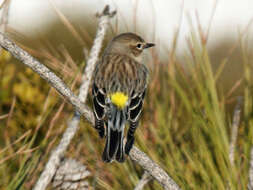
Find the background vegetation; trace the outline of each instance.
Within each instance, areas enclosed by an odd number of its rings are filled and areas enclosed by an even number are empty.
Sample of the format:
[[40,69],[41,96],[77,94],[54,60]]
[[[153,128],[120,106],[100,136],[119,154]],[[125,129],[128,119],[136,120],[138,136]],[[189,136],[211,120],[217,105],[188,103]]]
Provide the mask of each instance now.
[[[252,67],[250,49],[247,43],[247,35],[238,36],[238,41],[230,46],[227,50],[222,47],[215,53],[207,50],[207,37],[199,31],[193,32],[189,41],[188,51],[180,59],[175,55],[176,37],[172,47],[169,51],[169,59],[165,62],[161,62],[155,51],[151,51],[152,57],[148,62],[151,72],[149,88],[145,102],[141,122],[136,134],[136,145],[162,167],[166,170],[182,189],[228,189],[246,189],[248,182],[248,174],[253,131],[252,93],[253,87],[251,72]],[[57,143],[73,113],[73,108],[69,105],[44,81],[36,74],[16,61],[6,51],[1,51],[0,60],[0,189],[30,189],[36,181],[46,162],[50,152]],[[116,163],[106,164],[101,161],[101,155],[104,145],[104,140],[100,140],[95,130],[82,120],[80,130],[71,144],[68,151],[67,156],[78,160],[87,165],[92,174],[89,180],[91,188],[98,189],[133,189],[144,172],[128,159],[123,165]],[[53,70],[75,91],[80,84],[82,70],[85,66],[85,61],[79,61],[73,57],[64,46],[59,46],[57,50],[49,46],[39,50],[26,49]],[[229,160],[229,148],[233,111],[238,96],[242,96],[243,100],[240,108],[242,112],[235,152],[235,162],[232,166]],[[235,71],[231,72],[230,83],[222,82],[223,75],[234,61],[233,57],[237,51],[236,62],[241,70],[240,75]],[[163,189],[154,180],[147,184],[144,189]],[[221,50],[226,52],[223,54],[218,54]],[[235,73],[239,80],[234,80]]]

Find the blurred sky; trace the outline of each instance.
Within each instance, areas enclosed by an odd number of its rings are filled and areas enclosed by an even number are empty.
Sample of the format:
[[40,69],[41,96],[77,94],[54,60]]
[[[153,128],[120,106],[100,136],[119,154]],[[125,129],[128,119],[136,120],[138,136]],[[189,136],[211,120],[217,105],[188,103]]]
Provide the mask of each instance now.
[[[118,17],[120,25],[120,31],[124,32],[128,30],[134,31],[134,26],[136,26],[138,32],[147,40],[152,41],[154,36],[156,42],[162,47],[170,47],[176,30],[181,25],[181,30],[180,30],[178,51],[184,50],[186,45],[186,37],[190,35],[189,18],[191,18],[196,28],[196,12],[198,13],[200,22],[206,31],[216,0],[127,0],[11,0],[10,10],[9,25],[16,30],[21,33],[32,36],[42,32],[52,21],[58,17],[51,5],[55,5],[68,19],[83,19],[92,22],[95,13],[103,8],[105,4],[109,4],[113,8],[117,8],[118,12]],[[253,17],[253,0],[218,0],[217,3],[210,33],[210,44],[214,43],[218,40],[224,38],[237,38],[239,31],[243,30]],[[126,26],[131,26],[127,30]]]

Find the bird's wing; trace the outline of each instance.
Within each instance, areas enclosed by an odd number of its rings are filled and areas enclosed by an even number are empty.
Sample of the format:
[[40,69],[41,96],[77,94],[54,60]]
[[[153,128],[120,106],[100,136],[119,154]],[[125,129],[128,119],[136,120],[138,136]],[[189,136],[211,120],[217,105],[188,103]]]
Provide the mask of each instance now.
[[94,81],[92,88],[93,101],[94,113],[95,113],[96,119],[101,120],[104,118],[105,112],[105,96],[106,98],[105,90],[97,87],[97,86]]
[[145,95],[146,91],[146,87],[142,92],[136,93],[132,96],[130,101],[129,108],[129,121],[134,122],[138,121],[142,108],[143,102]]
[[130,102],[129,107],[129,118],[128,118],[130,122],[137,122],[139,118],[141,112],[144,99],[146,91],[148,80],[148,69],[144,66],[146,65],[139,64],[138,67],[139,65],[138,71],[139,79],[142,79],[140,80],[136,80],[138,81],[135,88],[131,94]]

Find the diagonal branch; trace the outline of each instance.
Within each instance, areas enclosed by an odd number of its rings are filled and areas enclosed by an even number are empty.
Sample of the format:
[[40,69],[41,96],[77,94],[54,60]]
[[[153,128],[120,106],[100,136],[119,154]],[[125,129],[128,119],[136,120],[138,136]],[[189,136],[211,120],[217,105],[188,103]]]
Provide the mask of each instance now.
[[[45,66],[22,49],[15,44],[15,43],[11,41],[0,32],[0,46],[1,46],[8,51],[25,65],[32,69],[33,71],[37,73],[59,92],[66,100],[74,106],[77,111],[87,119],[90,123],[94,125],[94,119],[92,111],[86,105],[82,104],[81,100],[64,84],[62,80],[58,77]],[[180,189],[176,183],[168,175],[161,167],[149,158],[146,154],[141,151],[136,147],[133,147],[130,153],[130,158],[137,163],[164,187],[164,189],[173,190],[178,190]],[[79,115],[74,116],[77,122],[79,119]]]
[[164,189],[169,190],[180,190],[179,186],[178,186],[170,176],[157,164],[147,156],[144,152],[140,151],[137,147],[133,146],[133,147],[131,150],[129,155],[131,159],[137,163],[146,171],[163,186]]
[[99,22],[98,29],[96,37],[94,41],[94,45],[92,46],[90,54],[87,62],[87,66],[85,68],[84,74],[82,79],[82,83],[80,88],[79,99],[84,103],[85,103],[88,93],[89,85],[92,77],[93,71],[95,68],[95,66],[98,61],[99,55],[102,45],[103,39],[104,39],[109,22],[109,18],[114,16],[116,13],[116,11],[110,12],[109,11],[109,6],[106,6],[103,11],[102,14],[98,14],[96,15],[100,18]]
[[[58,77],[45,66],[38,61],[30,55],[25,51],[19,47],[13,42],[11,41],[0,32],[0,46],[1,46],[8,51],[15,57],[19,60],[24,64],[30,68],[53,86],[60,94],[64,96],[68,102],[72,104],[88,121],[94,125],[94,117],[92,111],[86,105],[82,104],[76,95],[74,95],[72,91],[64,84],[62,80]],[[130,153],[130,158],[137,163],[142,167],[162,185],[165,189],[174,190],[178,190],[180,189],[176,183],[172,180],[164,170],[148,157],[145,153],[141,152],[137,147],[133,147]]]
[[[71,141],[74,136],[79,129],[80,117],[78,110],[74,113],[74,116],[68,124],[68,126],[59,144],[51,154],[49,159],[46,165],[44,170],[41,175],[34,188],[34,190],[44,190],[51,181],[61,163],[62,158],[67,149],[67,148]],[[115,11],[111,13],[109,11],[109,6],[106,6],[100,16],[98,29],[95,40],[93,46],[91,50],[90,56],[82,78],[82,83],[80,89],[78,97],[82,104],[85,102],[88,92],[92,74],[95,67],[96,61],[97,63],[99,53],[101,49],[102,45],[109,22],[109,18],[115,15]]]
[[7,38],[4,34],[0,33],[0,46],[10,52],[13,56],[19,60],[24,64],[30,68],[48,82],[53,87],[65,98],[66,98],[68,102],[72,104],[77,110],[79,112],[86,117],[88,121],[94,122],[93,114],[89,111],[89,109],[86,105],[82,104],[79,98],[66,86],[62,80],[51,71],[44,65],[40,63],[37,59],[34,58],[28,53],[22,49],[13,42]]
[[141,179],[138,183],[134,189],[135,190],[142,190],[144,187],[152,178],[149,174],[145,171],[141,178]]
[[1,5],[0,9],[2,9],[2,14],[0,20],[0,30],[1,32],[5,32],[7,24],[8,24],[9,15],[10,1],[11,0],[4,0],[2,4]]
[[[4,0],[2,4],[0,6],[0,10],[1,8],[2,12],[0,20],[0,32],[4,33],[6,30],[6,29],[8,22],[9,16],[10,0]],[[0,47],[0,54],[2,50]]]

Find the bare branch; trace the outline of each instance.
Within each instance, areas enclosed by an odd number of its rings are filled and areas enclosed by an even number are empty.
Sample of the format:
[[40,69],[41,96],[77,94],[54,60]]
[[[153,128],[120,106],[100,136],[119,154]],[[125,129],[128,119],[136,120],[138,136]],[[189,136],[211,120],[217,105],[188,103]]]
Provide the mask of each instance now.
[[[78,130],[79,129],[80,115],[77,111],[72,119],[69,123],[67,128],[63,135],[63,136],[59,144],[53,152],[52,152],[44,170],[36,184],[34,190],[40,190],[45,189],[52,179],[55,173],[61,162],[61,159],[72,139]],[[110,17],[115,14],[115,12],[111,13],[109,11],[109,6],[106,6],[101,15],[100,14],[99,24],[96,37],[89,57],[87,65],[85,69],[85,72],[82,78],[82,83],[80,88],[78,97],[82,104],[85,102],[88,92],[92,74],[95,67],[96,61],[97,63],[99,53],[101,49],[102,45],[108,25]]]
[[[9,13],[10,1],[11,0],[4,0],[2,4],[1,5],[0,9],[2,9],[2,13],[0,21],[0,32],[5,33],[7,24],[8,24]],[[0,47],[0,54],[2,50]]]
[[[38,61],[30,55],[25,51],[19,47],[13,42],[11,41],[0,32],[0,45],[8,51],[15,57],[27,66],[37,73],[44,79],[52,85],[67,101],[73,105],[78,112],[85,117],[88,121],[94,125],[94,118],[93,113],[86,105],[82,104],[81,100],[64,84],[62,80],[58,77],[45,66]],[[153,161],[144,153],[134,146],[130,153],[130,158],[141,166],[145,170],[165,188],[163,189],[172,190],[177,190],[181,189],[177,185],[160,166]],[[62,150],[56,148],[51,155],[62,155],[57,157],[53,157],[54,162],[48,163],[46,167],[49,170],[54,174],[56,170],[56,165],[52,163],[60,163],[60,159],[63,154]],[[60,143],[63,147],[67,147],[76,130],[74,127],[69,127],[64,134],[62,139]],[[70,125],[78,125],[80,115],[76,113]],[[43,176],[49,181],[52,179],[52,176]],[[45,184],[41,185],[41,187],[46,187],[48,183],[47,181]],[[35,190],[43,190],[43,188],[36,187]]]
[[238,134],[238,130],[240,119],[241,107],[242,101],[242,97],[238,97],[237,99],[237,103],[234,111],[232,127],[231,136],[230,146],[229,151],[229,157],[231,165],[234,165],[234,152],[235,146],[237,139]]
[[10,0],[5,0],[2,4],[0,8],[2,8],[2,13],[0,21],[0,31],[4,33],[6,29],[6,27],[8,23],[9,12]]
[[93,45],[87,62],[87,67],[86,65],[84,74],[85,73],[82,78],[82,84],[80,88],[79,99],[83,102],[85,102],[87,97],[89,86],[92,76],[93,71],[95,68],[95,66],[98,61],[99,55],[106,32],[107,28],[108,28],[109,18],[115,15],[117,13],[114,11],[110,13],[109,10],[109,6],[107,5],[103,11],[102,14],[96,14],[100,17],[99,22],[97,34]]
[[152,178],[145,170],[144,174],[143,174],[141,179],[134,189],[135,190],[142,190],[143,188]]
[[54,189],[59,190],[75,189],[82,190],[88,190],[89,188],[89,184],[87,180],[86,179],[89,175],[90,177],[90,172],[88,171],[86,166],[85,166],[81,163],[75,160],[71,159],[64,159],[61,163],[61,165],[59,169],[57,171],[55,177],[54,175],[53,187]]
[[132,160],[136,162],[146,171],[163,186],[164,189],[169,190],[180,190],[179,186],[177,185],[171,177],[169,177],[167,173],[157,164],[152,160],[144,153],[137,148],[138,147],[133,146],[133,147],[131,150],[129,155],[131,159]]
[[45,66],[38,61],[25,51],[19,47],[13,42],[8,39],[4,34],[0,33],[0,43],[1,47],[5,49],[10,52],[10,53],[24,64],[30,68],[37,73],[44,79],[49,83],[70,103],[83,115],[89,120],[93,122],[94,120],[93,115],[89,110],[89,109],[86,105],[82,104],[78,97],[75,95],[73,93],[63,82],[63,81],[52,72]]

